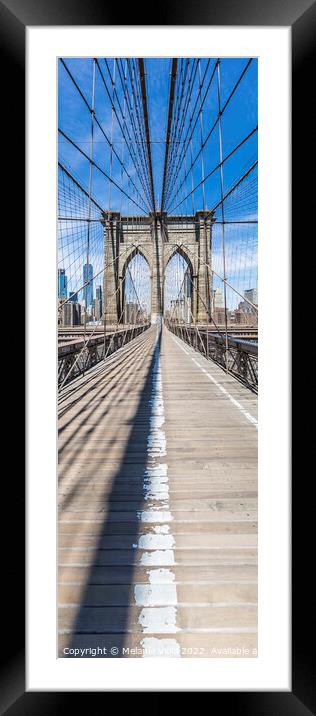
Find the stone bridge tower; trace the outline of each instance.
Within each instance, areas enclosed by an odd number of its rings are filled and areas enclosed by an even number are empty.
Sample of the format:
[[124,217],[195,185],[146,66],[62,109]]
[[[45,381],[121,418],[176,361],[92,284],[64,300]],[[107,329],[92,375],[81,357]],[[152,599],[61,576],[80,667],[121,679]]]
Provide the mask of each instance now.
[[164,287],[165,271],[169,261],[177,252],[181,254],[188,264],[192,282],[192,299],[191,304],[192,320],[202,323],[209,322],[212,286],[211,271],[205,264],[211,265],[211,245],[213,216],[207,211],[199,211],[193,216],[169,216],[159,212],[145,216],[122,216],[116,212],[106,212],[103,217],[104,229],[105,260],[106,266],[104,274],[104,319],[108,325],[123,322],[124,310],[125,277],[128,265],[137,253],[142,255],[148,263],[151,277],[151,315],[153,324],[164,312]]

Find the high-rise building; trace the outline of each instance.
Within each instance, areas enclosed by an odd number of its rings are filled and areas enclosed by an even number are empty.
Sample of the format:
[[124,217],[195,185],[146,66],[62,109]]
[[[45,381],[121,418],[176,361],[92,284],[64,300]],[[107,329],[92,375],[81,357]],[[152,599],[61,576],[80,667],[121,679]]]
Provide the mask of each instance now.
[[174,299],[170,301],[170,319],[184,323],[189,323],[191,319],[190,318],[190,311],[188,305],[188,299],[181,297],[183,298]]
[[257,326],[258,322],[258,316],[256,310],[252,308],[250,304],[245,301],[241,301],[235,310],[231,312],[231,318],[232,322],[244,325],[248,325],[253,327]]
[[89,284],[83,289],[83,298],[87,306],[92,306],[93,302],[93,266],[90,264],[83,264],[83,282],[85,285],[89,280]]
[[[257,315],[257,311],[253,308],[251,304],[258,305],[258,293],[256,288],[251,288],[253,289],[248,289],[244,291],[244,298],[246,299],[238,304],[238,310],[246,314]],[[249,301],[252,303],[247,302]]]
[[[245,299],[248,299],[249,301],[257,306],[258,304],[258,292],[256,288],[252,288],[244,291],[244,295]],[[248,305],[251,310],[251,307],[249,303]]]
[[232,322],[239,325],[245,325],[249,323],[251,323],[251,314],[248,312],[244,310],[243,306],[244,302],[240,302],[242,303],[239,303],[237,308],[232,312],[231,317]]
[[64,301],[64,299],[57,298],[57,307],[58,321],[58,325],[61,325],[62,323],[62,308]]
[[61,317],[61,324],[64,326],[73,326],[80,325],[81,321],[81,308],[80,304],[73,302],[69,301],[62,306]]
[[146,316],[144,308],[140,307],[137,303],[131,302],[126,302],[124,306],[124,323],[133,325],[140,324],[144,323],[146,320]]
[[99,284],[96,289],[95,310],[95,319],[99,321],[102,317],[102,309],[103,311],[102,302],[102,288]]
[[64,267],[60,269],[58,269],[58,298],[62,298],[63,299],[67,298],[67,278]]
[[213,321],[216,326],[221,325],[225,325],[225,310],[224,306],[221,306],[213,308],[212,317]]
[[127,324],[131,324],[135,325],[137,322],[138,308],[138,304],[137,304],[133,302],[126,302],[124,306],[124,323]]
[[184,273],[184,278],[183,285],[184,295],[186,298],[190,298],[192,293],[192,284],[189,266]]
[[71,292],[73,291],[69,292],[69,300],[72,302],[77,303],[78,301],[78,292]]
[[213,305],[212,307],[214,311],[217,308],[223,308],[224,306],[224,300],[221,288],[219,287],[218,287],[213,290]]

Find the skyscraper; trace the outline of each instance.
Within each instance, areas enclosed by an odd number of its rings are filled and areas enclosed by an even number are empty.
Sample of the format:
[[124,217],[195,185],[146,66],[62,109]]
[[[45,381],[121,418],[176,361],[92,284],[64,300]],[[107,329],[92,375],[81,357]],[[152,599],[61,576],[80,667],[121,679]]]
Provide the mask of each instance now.
[[93,266],[90,264],[83,264],[83,282],[85,285],[89,280],[89,284],[83,289],[83,298],[87,306],[92,305],[93,301]]
[[78,292],[74,292],[70,291],[69,294],[69,300],[72,302],[77,303],[78,301]]
[[252,288],[244,291],[244,297],[253,303],[253,304],[258,305],[258,292],[256,288]]
[[63,299],[67,298],[67,278],[64,267],[60,269],[58,269],[58,298],[62,298]]
[[183,288],[184,295],[186,298],[190,298],[192,293],[192,289],[191,284],[192,284],[189,266],[184,273]]
[[73,326],[80,325],[81,321],[81,308],[80,304],[76,303],[69,301],[71,302],[64,303],[62,307],[61,317],[61,321],[62,325],[67,326]]
[[96,320],[100,320],[102,317],[102,288],[100,284],[96,289],[95,313],[95,316]]
[[224,306],[224,300],[221,288],[219,287],[218,287],[213,290],[213,311],[217,308],[223,308]]

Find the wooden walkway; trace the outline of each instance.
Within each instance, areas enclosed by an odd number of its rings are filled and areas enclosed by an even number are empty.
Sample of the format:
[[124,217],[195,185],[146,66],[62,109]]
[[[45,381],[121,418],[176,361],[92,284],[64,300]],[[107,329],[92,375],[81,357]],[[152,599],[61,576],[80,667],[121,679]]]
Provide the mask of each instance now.
[[59,439],[59,656],[140,657],[144,656],[207,657],[255,657],[257,647],[257,397],[215,365],[194,351],[164,328],[161,338],[155,326],[110,357],[106,365],[100,365],[64,389],[60,400]]

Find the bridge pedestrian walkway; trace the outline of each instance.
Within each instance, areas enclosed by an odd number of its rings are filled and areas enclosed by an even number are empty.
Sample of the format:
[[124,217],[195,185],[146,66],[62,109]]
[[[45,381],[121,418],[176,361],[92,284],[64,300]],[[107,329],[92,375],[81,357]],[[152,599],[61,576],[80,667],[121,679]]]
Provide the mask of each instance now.
[[160,656],[191,657],[256,656],[257,641],[257,396],[164,328],[161,335],[154,325],[150,329],[112,356],[105,365],[99,365],[63,389],[59,407],[59,656],[141,657]]

